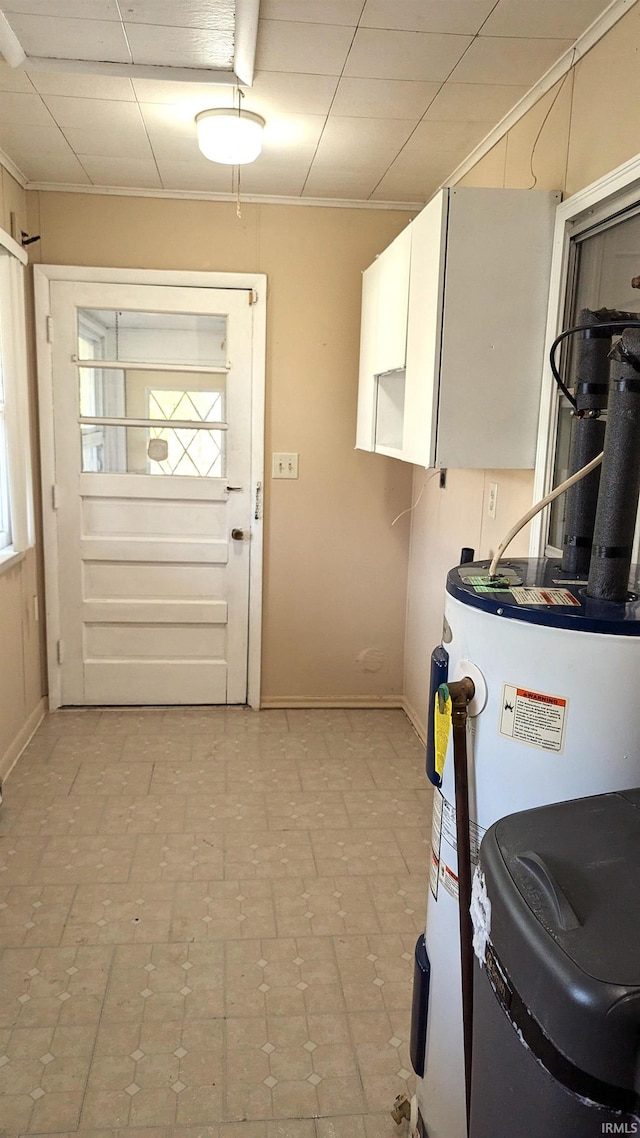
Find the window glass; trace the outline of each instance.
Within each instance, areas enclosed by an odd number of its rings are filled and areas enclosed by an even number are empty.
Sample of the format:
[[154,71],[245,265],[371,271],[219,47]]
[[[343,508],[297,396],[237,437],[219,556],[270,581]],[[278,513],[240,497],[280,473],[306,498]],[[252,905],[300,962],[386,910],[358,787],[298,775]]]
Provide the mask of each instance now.
[[[640,313],[640,293],[634,279],[640,284],[640,214],[637,210],[580,235],[573,243],[571,251],[572,282],[567,301],[565,328],[580,323],[580,313],[585,307],[595,312],[601,308]],[[554,479],[554,487],[568,476],[572,416],[570,403],[559,393],[559,402]],[[562,548],[566,502],[566,494],[555,500],[551,509],[549,544],[558,549]],[[571,337],[559,357],[561,374],[571,389],[575,381],[575,337]]]
[[9,512],[8,471],[5,419],[5,403],[1,345],[0,346],[0,550],[11,544],[11,532]]
[[[80,309],[78,315],[78,356],[79,360],[99,358],[112,361],[159,363],[179,363],[185,365],[226,366],[226,316],[170,313],[136,312],[117,310]],[[94,350],[95,344],[88,343],[88,329],[101,344],[101,349],[97,354]]]

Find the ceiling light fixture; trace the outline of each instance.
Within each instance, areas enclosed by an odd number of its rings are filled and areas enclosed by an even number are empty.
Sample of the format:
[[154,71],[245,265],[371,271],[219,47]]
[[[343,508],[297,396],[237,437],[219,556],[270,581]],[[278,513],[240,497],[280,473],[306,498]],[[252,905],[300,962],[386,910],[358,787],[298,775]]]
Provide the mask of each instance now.
[[263,130],[266,122],[261,116],[243,109],[218,108],[201,111],[195,118],[197,129],[199,147],[204,156],[211,161],[229,165],[238,166],[252,162],[261,154]]

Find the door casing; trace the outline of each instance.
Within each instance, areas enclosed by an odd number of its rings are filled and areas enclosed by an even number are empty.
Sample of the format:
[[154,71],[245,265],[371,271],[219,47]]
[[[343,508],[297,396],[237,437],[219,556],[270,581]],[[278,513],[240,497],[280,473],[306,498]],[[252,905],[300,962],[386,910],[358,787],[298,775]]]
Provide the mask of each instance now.
[[50,711],[61,706],[61,672],[57,657],[57,646],[60,639],[60,602],[58,586],[57,528],[54,498],[55,474],[52,355],[49,336],[50,322],[50,284],[55,281],[88,282],[116,284],[158,285],[251,291],[253,301],[253,320],[250,472],[253,506],[252,519],[252,551],[249,582],[249,623],[247,677],[247,702],[254,710],[260,707],[263,552],[264,448],[267,277],[263,274],[200,272],[99,268],[74,266],[34,265],[35,331],[37,359],[43,516],[49,705]]

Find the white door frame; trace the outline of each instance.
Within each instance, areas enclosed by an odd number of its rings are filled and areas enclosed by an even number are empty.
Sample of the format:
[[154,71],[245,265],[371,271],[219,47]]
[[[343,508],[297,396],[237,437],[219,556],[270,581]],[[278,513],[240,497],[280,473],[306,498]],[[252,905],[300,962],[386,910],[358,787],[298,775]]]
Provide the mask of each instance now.
[[57,645],[61,638],[56,515],[53,497],[55,482],[52,351],[49,339],[50,283],[56,281],[151,285],[248,290],[254,295],[254,320],[252,354],[251,469],[252,513],[249,588],[249,616],[247,702],[254,709],[260,708],[263,550],[264,433],[267,276],[255,273],[194,272],[83,267],[75,266],[34,265],[35,327],[38,379],[43,522],[49,701],[50,711],[61,706],[61,668],[57,658]]
[[[550,288],[545,341],[545,365],[542,382],[533,496],[536,503],[551,490],[553,478],[557,430],[557,409],[556,386],[548,362],[551,345],[561,329],[567,292],[570,243],[575,236],[640,201],[640,154],[628,161],[567,199],[557,207],[550,278]],[[541,557],[545,554],[549,506],[531,521],[530,556]]]

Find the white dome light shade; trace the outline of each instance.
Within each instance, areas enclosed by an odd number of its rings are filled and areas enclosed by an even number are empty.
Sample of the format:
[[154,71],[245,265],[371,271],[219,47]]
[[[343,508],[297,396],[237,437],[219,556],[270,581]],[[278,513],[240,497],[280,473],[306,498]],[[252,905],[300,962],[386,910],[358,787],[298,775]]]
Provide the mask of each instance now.
[[262,136],[265,120],[255,113],[241,109],[224,108],[201,111],[195,118],[197,129],[199,147],[205,157],[214,162],[231,165],[240,165],[252,162],[260,155],[262,143]]

